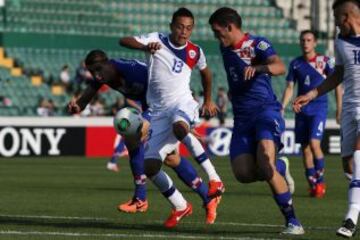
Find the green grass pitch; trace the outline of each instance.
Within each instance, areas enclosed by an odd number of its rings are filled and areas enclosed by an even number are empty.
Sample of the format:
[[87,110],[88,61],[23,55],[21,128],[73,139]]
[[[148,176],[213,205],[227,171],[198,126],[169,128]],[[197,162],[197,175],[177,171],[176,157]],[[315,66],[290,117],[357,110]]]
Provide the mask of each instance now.
[[[228,158],[215,158],[213,161],[226,186],[226,190],[218,210],[218,217],[216,223],[210,226],[205,225],[205,213],[199,197],[179,181],[171,169],[165,168],[188,201],[193,203],[194,211],[192,215],[184,219],[176,229],[170,230],[162,228],[162,223],[170,214],[170,205],[150,182],[148,186],[149,209],[146,213],[132,214],[119,213],[116,209],[117,204],[128,200],[133,192],[132,178],[127,159],[120,159],[121,170],[118,174],[104,170],[107,159],[89,159],[77,157],[25,158],[0,159],[0,239],[157,239],[299,239],[337,239],[335,232],[342,222],[347,206],[347,193],[348,183],[342,172],[340,156],[327,156],[326,161],[326,170],[325,177],[328,187],[325,199],[316,199],[308,197],[302,162],[299,157],[291,157],[291,170],[296,182],[296,189],[294,200],[297,215],[303,223],[306,232],[304,236],[290,238],[279,235],[284,223],[281,214],[271,196],[269,188],[265,183],[243,184],[237,183],[231,171]],[[193,162],[205,180],[204,174],[197,164]]]

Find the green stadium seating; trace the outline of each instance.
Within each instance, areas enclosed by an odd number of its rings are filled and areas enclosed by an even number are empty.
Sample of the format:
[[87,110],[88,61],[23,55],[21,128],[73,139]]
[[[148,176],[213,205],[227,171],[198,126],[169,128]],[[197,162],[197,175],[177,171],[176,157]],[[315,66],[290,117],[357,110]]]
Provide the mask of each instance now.
[[276,41],[285,42],[291,42],[296,41],[297,36],[291,33],[287,34],[283,34],[279,29],[290,29],[294,24],[291,20],[283,18],[282,11],[271,4],[270,0],[254,0],[250,1],[244,0],[174,0],[168,1],[160,0],[156,0],[149,2],[137,0],[133,1],[128,0],[122,1],[109,0],[101,1],[92,0],[88,1],[23,0],[9,5],[6,9],[6,26],[4,27],[6,31],[75,34],[107,36],[118,36],[130,34],[132,35],[146,32],[159,31],[167,31],[171,15],[174,10],[181,6],[186,6],[194,12],[198,29],[193,35],[193,39],[202,40],[212,39],[213,36],[207,22],[210,15],[216,8],[225,5],[230,5],[238,10],[244,18],[244,26],[250,30],[255,29],[259,32],[269,30],[273,32],[271,38]]

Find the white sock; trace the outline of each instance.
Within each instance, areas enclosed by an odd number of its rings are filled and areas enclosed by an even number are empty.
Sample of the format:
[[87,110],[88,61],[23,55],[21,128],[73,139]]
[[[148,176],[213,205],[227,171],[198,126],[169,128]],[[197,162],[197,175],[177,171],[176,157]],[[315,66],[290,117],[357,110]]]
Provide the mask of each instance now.
[[185,210],[187,206],[187,202],[184,198],[182,194],[176,189],[175,189],[174,193],[170,196],[168,198],[169,201],[173,206],[176,210],[180,211]]
[[356,150],[354,153],[353,158],[353,175],[349,190],[349,208],[348,212],[346,216],[346,219],[350,218],[356,225],[357,223],[360,210],[360,150]]
[[210,160],[211,159],[208,159],[204,161],[200,164],[203,169],[207,174],[209,178],[209,180],[220,181],[221,181],[221,180],[214,167]]
[[207,156],[203,147],[200,142],[192,133],[188,133],[182,141],[182,142],[187,148],[191,153],[192,155],[201,166],[203,169],[207,174],[210,180],[220,181],[220,178],[215,169],[209,158]]
[[171,179],[164,171],[160,170],[156,175],[151,178],[152,181],[160,191],[169,201],[176,210],[184,210],[187,206],[187,202],[182,195],[175,187],[172,180]]

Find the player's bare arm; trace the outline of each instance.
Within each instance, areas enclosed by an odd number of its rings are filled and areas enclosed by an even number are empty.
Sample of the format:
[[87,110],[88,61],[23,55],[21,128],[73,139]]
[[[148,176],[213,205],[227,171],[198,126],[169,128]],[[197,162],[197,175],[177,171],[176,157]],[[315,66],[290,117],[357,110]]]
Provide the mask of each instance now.
[[68,104],[68,112],[72,114],[80,113],[80,112],[84,110],[87,105],[96,94],[99,88],[95,87],[96,86],[89,85],[85,90],[83,94],[77,99],[74,96]]
[[135,101],[128,98],[126,98],[125,101],[127,105],[136,109],[140,112],[142,112],[142,109],[141,108]]
[[211,116],[215,116],[218,110],[217,106],[216,105],[212,100],[211,95],[212,77],[210,69],[207,66],[206,68],[200,71],[202,81],[202,85],[204,92],[204,102],[202,107],[201,105],[201,115],[204,116],[206,115]]
[[293,108],[296,113],[298,113],[301,111],[301,107],[308,104],[309,102],[317,97],[322,95],[336,88],[342,81],[343,80],[344,66],[340,65],[336,65],[334,73],[324,80],[318,87],[313,89],[306,94],[300,96],[296,98],[293,104]]
[[335,91],[336,105],[336,121],[339,125],[340,124],[342,108],[342,104],[343,90],[342,84],[340,84],[336,87]]
[[153,54],[158,50],[161,48],[161,44],[158,42],[150,42],[149,44],[145,45],[139,42],[133,37],[124,37],[119,40],[119,44],[122,46],[133,49],[141,50],[149,52],[152,54]]
[[244,69],[244,78],[245,80],[249,80],[253,78],[254,77],[256,73],[265,73],[269,74],[273,76],[276,76],[285,74],[286,69],[284,64],[280,58],[276,55],[269,57],[264,65],[259,65],[249,66]]
[[283,94],[282,101],[282,112],[284,112],[286,108],[286,107],[291,99],[293,95],[294,83],[292,82],[288,82]]

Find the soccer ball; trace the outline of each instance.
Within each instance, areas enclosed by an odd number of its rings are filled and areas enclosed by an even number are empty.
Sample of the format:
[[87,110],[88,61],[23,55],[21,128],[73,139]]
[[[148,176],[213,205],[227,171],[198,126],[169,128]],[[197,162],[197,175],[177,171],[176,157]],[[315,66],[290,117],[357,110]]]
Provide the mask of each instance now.
[[114,118],[114,127],[117,133],[118,133],[125,136],[129,136],[138,134],[141,130],[143,123],[143,119],[141,115],[136,109],[128,107],[125,107],[118,111],[115,117]]

